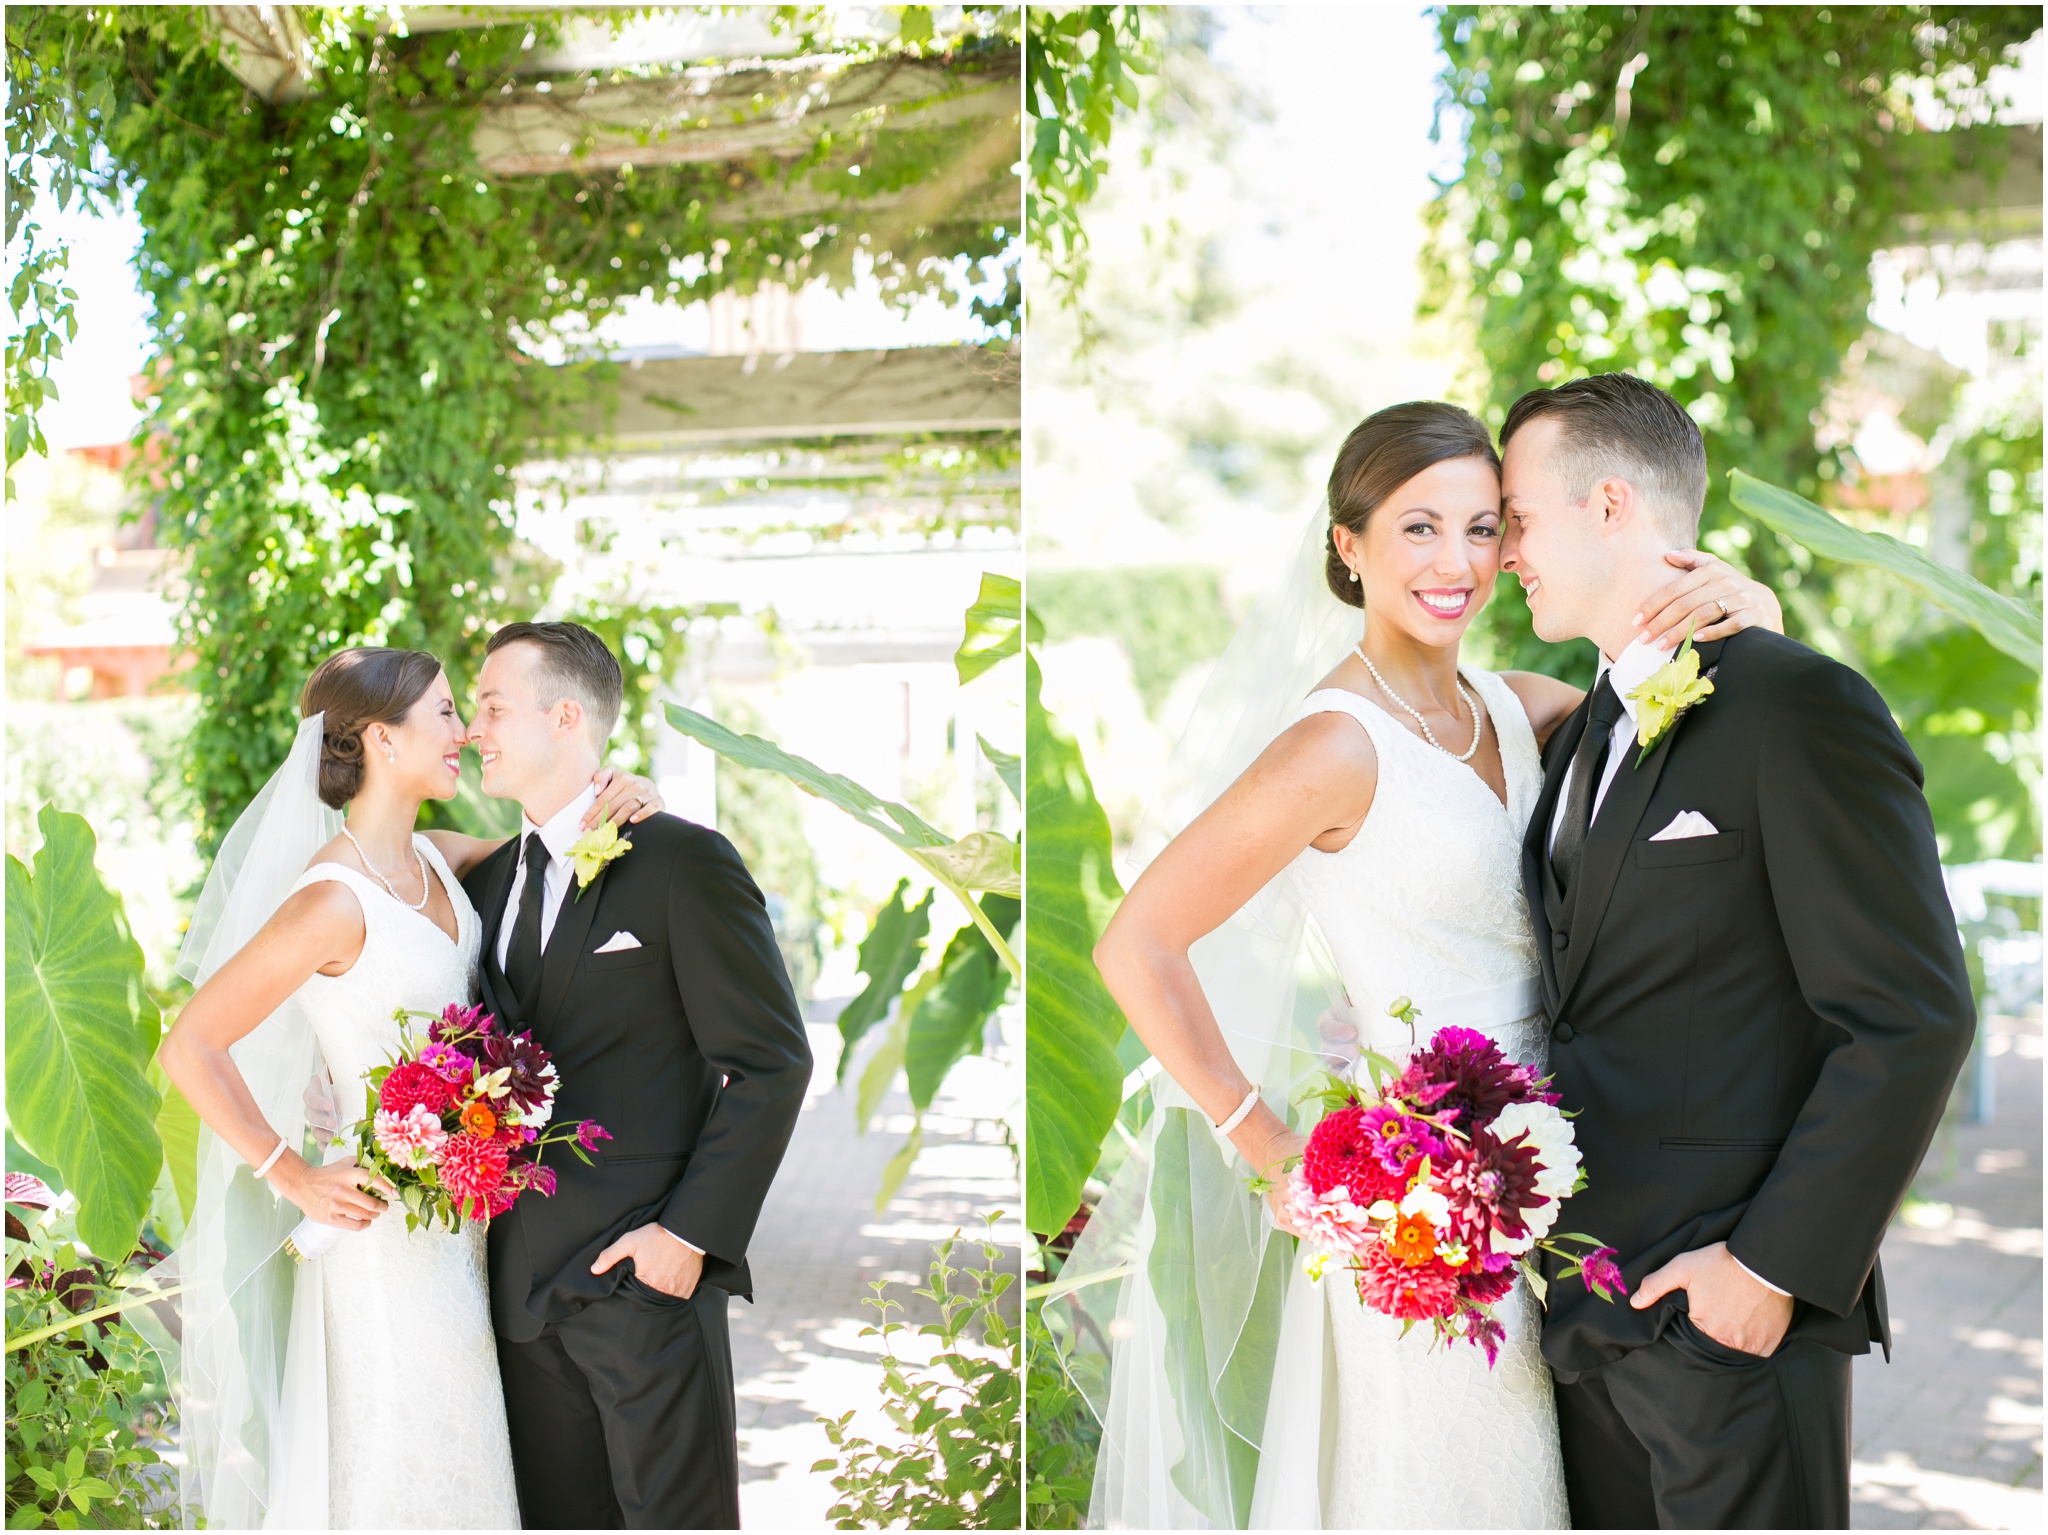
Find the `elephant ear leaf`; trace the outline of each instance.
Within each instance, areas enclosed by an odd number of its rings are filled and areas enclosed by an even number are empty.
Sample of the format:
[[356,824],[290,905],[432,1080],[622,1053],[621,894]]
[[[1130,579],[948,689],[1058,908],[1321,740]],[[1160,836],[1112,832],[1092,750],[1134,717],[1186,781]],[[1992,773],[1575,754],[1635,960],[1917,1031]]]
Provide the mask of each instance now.
[[79,1201],[78,1234],[95,1253],[118,1262],[132,1250],[164,1160],[156,1121],[162,1103],[145,1075],[160,1033],[159,1013],[144,987],[142,954],[127,925],[121,899],[102,882],[94,866],[95,838],[85,819],[46,806],[37,818],[43,841],[30,869],[10,855],[6,873],[6,1110],[11,1130],[34,1156],[53,1165]]

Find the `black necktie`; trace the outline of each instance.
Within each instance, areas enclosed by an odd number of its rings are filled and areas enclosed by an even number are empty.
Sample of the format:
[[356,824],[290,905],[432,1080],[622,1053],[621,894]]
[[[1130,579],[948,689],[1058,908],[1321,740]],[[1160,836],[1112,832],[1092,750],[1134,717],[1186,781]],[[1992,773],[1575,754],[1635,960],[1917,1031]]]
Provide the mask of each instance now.
[[533,832],[526,839],[526,872],[519,908],[511,934],[504,971],[521,1014],[521,1022],[527,1021],[542,966],[541,920],[544,895],[544,875],[550,856],[539,832]]
[[1570,784],[1565,809],[1552,847],[1551,862],[1560,893],[1566,893],[1577,878],[1590,825],[1595,796],[1609,752],[1613,727],[1623,711],[1608,676],[1603,675],[1595,688],[1588,723],[1572,759]]

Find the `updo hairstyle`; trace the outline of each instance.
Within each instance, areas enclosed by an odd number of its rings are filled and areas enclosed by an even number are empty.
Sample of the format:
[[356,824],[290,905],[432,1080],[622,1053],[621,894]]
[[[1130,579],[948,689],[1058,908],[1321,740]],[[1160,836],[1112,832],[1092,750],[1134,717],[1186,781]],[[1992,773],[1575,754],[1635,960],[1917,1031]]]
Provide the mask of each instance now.
[[1326,536],[1326,582],[1338,600],[1361,609],[1364,605],[1363,583],[1354,581],[1334,542],[1334,527],[1340,523],[1355,536],[1362,535],[1372,511],[1400,486],[1437,463],[1466,458],[1482,458],[1498,473],[1501,464],[1487,428],[1469,412],[1444,402],[1424,401],[1393,405],[1372,414],[1352,430],[1341,447],[1328,483],[1327,500],[1333,529]]
[[360,793],[364,776],[363,730],[371,723],[399,724],[443,670],[437,659],[428,653],[380,647],[360,647],[337,652],[310,675],[301,696],[301,718],[324,712],[318,791],[322,803],[339,810]]

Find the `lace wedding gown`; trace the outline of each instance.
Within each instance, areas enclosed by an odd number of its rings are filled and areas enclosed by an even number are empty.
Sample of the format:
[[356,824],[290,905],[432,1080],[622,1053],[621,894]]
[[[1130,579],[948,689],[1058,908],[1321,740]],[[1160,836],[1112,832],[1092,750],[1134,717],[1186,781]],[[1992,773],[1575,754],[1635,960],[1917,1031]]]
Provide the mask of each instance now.
[[[1486,1032],[1515,1061],[1543,1065],[1548,1041],[1538,1012],[1538,967],[1520,873],[1521,839],[1541,786],[1541,765],[1527,717],[1510,688],[1492,673],[1466,668],[1463,674],[1490,716],[1500,741],[1508,801],[1504,806],[1472,768],[1426,743],[1368,700],[1339,689],[1318,690],[1299,713],[1345,712],[1369,733],[1378,758],[1378,783],[1370,812],[1351,842],[1338,852],[1303,851],[1288,872],[1327,942],[1361,1029],[1386,1038],[1388,1003],[1403,995],[1418,1004],[1420,1037],[1452,1023]],[[1283,1327],[1281,1350],[1314,1348],[1324,1335],[1335,1367],[1335,1427],[1325,1422],[1319,1481],[1324,1529],[1529,1529],[1569,1527],[1549,1372],[1538,1351],[1540,1312],[1524,1282],[1496,1307],[1507,1336],[1493,1369],[1477,1348],[1432,1346],[1429,1334],[1367,1309],[1335,1268],[1320,1286],[1297,1285]],[[1263,1468],[1254,1523],[1286,1490],[1267,1487]]]
[[[428,1228],[408,1233],[402,1209],[392,1208],[361,1232],[344,1236],[321,1260],[303,1265],[291,1336],[294,1349],[324,1335],[324,1369],[301,1377],[325,1382],[327,1526],[336,1529],[518,1528],[519,1514],[487,1289],[484,1226],[467,1223],[458,1235]],[[307,870],[294,889],[328,881],[343,883],[358,895],[365,926],[364,949],[341,976],[313,975],[297,996],[313,1028],[345,1123],[361,1112],[364,1075],[389,1061],[398,1049],[397,1007],[429,1012],[475,1000],[481,924],[462,888],[427,837],[415,840],[455,907],[459,936],[453,941],[422,911],[408,909],[374,880],[340,864],[322,863]],[[307,1467],[321,1447],[307,1444],[294,1464]],[[317,1298],[318,1319],[299,1314]]]

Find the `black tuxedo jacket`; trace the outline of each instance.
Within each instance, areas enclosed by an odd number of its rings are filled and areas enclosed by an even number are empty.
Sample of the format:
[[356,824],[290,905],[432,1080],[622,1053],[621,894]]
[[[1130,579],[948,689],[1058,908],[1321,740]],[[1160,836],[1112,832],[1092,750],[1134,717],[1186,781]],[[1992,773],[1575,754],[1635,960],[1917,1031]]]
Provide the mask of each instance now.
[[[1555,1230],[1585,1233],[1617,1248],[1630,1289],[1677,1254],[1722,1240],[1744,1265],[1796,1297],[1792,1331],[1853,1354],[1890,1339],[1876,1251],[1928,1145],[1974,1033],[1974,1008],[1917,763],[1877,692],[1858,674],[1784,637],[1755,629],[1697,648],[1716,691],[1680,718],[1638,767],[1633,742],[1591,826],[1574,890],[1561,899],[1550,873],[1547,839],[1566,768],[1588,723],[1589,701],[1547,743],[1545,787],[1524,840],[1524,874],[1546,987],[1554,1080],[1574,1121],[1589,1186],[1565,1204]],[[1599,1300],[1574,1278],[1551,1287],[1543,1339],[1544,1355],[1565,1381],[1654,1340],[1682,1299],[1641,1310]],[[1717,834],[1678,840],[1649,840],[1683,810],[1703,813]]]
[[[509,1029],[529,1028],[554,1059],[560,1085],[554,1113],[560,1124],[593,1118],[612,1134],[587,1167],[565,1146],[550,1146],[543,1156],[559,1180],[553,1197],[529,1194],[492,1223],[488,1237],[494,1326],[504,1337],[523,1342],[624,1283],[629,1262],[594,1276],[589,1267],[604,1248],[629,1229],[655,1221],[706,1252],[703,1282],[752,1299],[746,1247],[796,1122],[813,1064],[804,1029],[761,894],[729,840],[710,829],[661,813],[623,831],[633,848],[599,872],[579,897],[572,882],[548,942],[532,1017],[521,1018],[495,954],[521,842],[514,840],[473,869],[463,885],[483,919],[482,991],[485,1004]],[[593,953],[621,930],[635,935],[640,947],[606,954]]]

